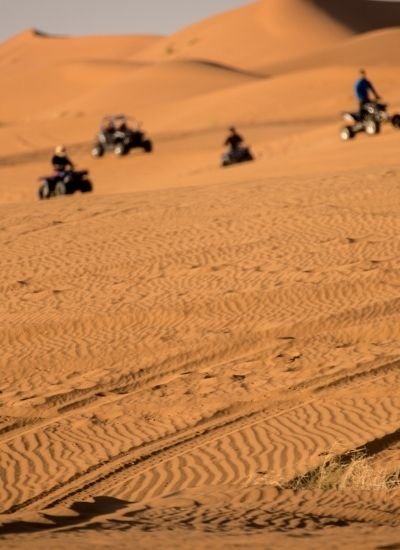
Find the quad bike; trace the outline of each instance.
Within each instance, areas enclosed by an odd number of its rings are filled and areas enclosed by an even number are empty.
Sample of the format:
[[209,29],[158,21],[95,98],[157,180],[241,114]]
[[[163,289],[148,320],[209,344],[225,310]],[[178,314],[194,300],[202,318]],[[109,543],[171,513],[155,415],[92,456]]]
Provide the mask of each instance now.
[[78,191],[85,193],[93,191],[93,186],[91,182],[88,178],[89,172],[86,170],[79,171],[57,172],[51,176],[40,177],[39,180],[41,184],[38,191],[39,199],[48,199],[52,197],[72,194]]
[[138,148],[142,148],[144,152],[149,153],[153,151],[153,145],[151,140],[146,137],[145,133],[141,129],[139,123],[134,130],[128,126],[129,119],[124,115],[116,115],[103,118],[101,129],[97,136],[91,151],[91,155],[95,158],[101,157],[108,151],[112,151],[117,156],[123,156],[127,154],[133,149]]
[[253,161],[254,158],[249,148],[244,146],[233,149],[232,148],[222,155],[221,162],[221,166],[224,167],[239,163]]
[[394,128],[400,128],[400,114],[389,115],[386,104],[370,101],[364,105],[364,107],[361,112],[346,112],[342,114],[345,121],[349,124],[340,130],[340,137],[344,142],[353,139],[358,133],[365,132],[369,137],[380,133],[382,123],[391,123]]

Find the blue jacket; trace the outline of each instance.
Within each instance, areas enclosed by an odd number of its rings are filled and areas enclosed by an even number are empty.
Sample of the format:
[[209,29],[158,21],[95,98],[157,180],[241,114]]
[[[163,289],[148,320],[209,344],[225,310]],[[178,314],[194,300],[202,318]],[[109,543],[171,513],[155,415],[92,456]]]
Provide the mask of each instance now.
[[354,91],[357,98],[360,102],[368,101],[369,99],[369,93],[371,90],[374,94],[375,92],[374,88],[372,84],[367,78],[363,77],[356,81],[354,88]]

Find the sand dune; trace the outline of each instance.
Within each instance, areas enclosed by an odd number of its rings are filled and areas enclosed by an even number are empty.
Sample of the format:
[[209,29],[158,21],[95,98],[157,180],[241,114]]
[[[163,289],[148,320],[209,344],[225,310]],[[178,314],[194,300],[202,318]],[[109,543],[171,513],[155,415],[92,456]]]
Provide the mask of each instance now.
[[352,37],[346,40],[325,49],[321,52],[314,53],[289,60],[284,62],[268,64],[260,69],[264,72],[273,75],[296,71],[326,67],[330,65],[336,66],[365,67],[369,68],[382,67],[387,67],[388,73],[392,71],[392,81],[396,68],[400,62],[396,53],[400,44],[400,32],[399,28],[372,31]]
[[[121,58],[126,59],[132,54],[158,40],[158,37],[144,36],[62,38],[48,38],[36,35],[33,31],[27,31],[0,45],[0,65],[4,79],[7,83],[6,100],[2,102],[0,109],[0,120],[7,122],[29,118],[44,110],[58,105],[67,99],[81,94],[98,86],[98,73],[89,79],[85,67],[96,62],[120,63]],[[69,66],[77,63],[84,64],[78,76],[74,75]],[[112,64],[107,79],[116,77]]]
[[350,28],[355,32],[360,33],[382,28],[398,26],[400,23],[400,7],[397,2],[389,0],[374,0],[366,2],[363,0],[351,0],[345,4],[336,2],[333,0],[312,0],[312,2],[326,13],[326,14]]
[[149,60],[167,60],[172,57],[195,58],[207,59],[242,67],[255,69],[329,47],[356,33],[400,25],[400,6],[395,3],[358,0],[349,0],[344,5],[333,0],[259,0],[249,5],[209,19],[187,28],[150,46],[148,50],[139,52],[138,57]]
[[[111,547],[166,548],[288,548],[397,548],[399,543],[400,355],[398,341],[400,310],[398,286],[400,244],[398,131],[386,124],[378,137],[359,136],[346,145],[338,140],[341,109],[353,108],[352,85],[360,65],[367,67],[381,94],[400,112],[397,28],[357,34],[395,21],[399,7],[384,2],[379,18],[372,3],[361,10],[358,0],[341,5],[333,1],[263,0],[192,26],[171,37],[130,37],[54,38],[26,32],[0,46],[0,65],[7,80],[0,108],[0,236],[1,266],[0,339],[2,343],[0,402],[0,545],[12,548],[93,548]],[[152,156],[137,151],[125,158],[90,159],[89,151],[101,114],[123,110],[143,120],[156,146]],[[40,202],[36,198],[36,177],[49,171],[49,158],[57,142],[65,142],[78,167],[89,167],[96,192]],[[367,467],[380,474],[380,485],[360,476],[343,490],[335,481],[323,490],[310,482],[329,455],[339,458],[346,477],[352,457],[361,455]],[[227,126],[235,123],[251,145],[257,162],[223,170],[218,165]],[[351,7],[363,12],[356,22],[348,16]]]
[[[38,34],[35,30],[27,30],[2,43],[0,51],[3,65],[13,66],[17,70],[18,64],[23,63],[25,55],[30,54],[30,60],[33,66],[47,65],[55,61],[62,63],[74,59],[114,59],[122,56],[126,58],[137,53],[142,49],[159,40],[161,37],[148,35],[138,36],[117,36],[69,37],[55,37]],[[4,62],[4,56],[9,56],[8,61]]]
[[350,35],[351,31],[328,16],[311,2],[304,0],[260,0],[249,5],[215,17],[185,29],[150,47],[148,51],[140,52],[139,58],[163,60],[173,57],[185,57],[207,59],[246,68],[256,68],[265,63],[283,59],[331,44]]
[[154,65],[134,71],[125,71],[125,77],[121,80],[109,79],[109,83],[100,89],[95,89],[86,95],[81,95],[74,101],[64,106],[65,110],[79,111],[87,113],[103,113],[109,110],[116,112],[122,111],[135,113],[140,112],[155,120],[159,118],[160,114],[154,115],[154,110],[158,111],[160,106],[164,112],[168,108],[168,104],[174,103],[171,113],[180,111],[180,102],[212,91],[233,88],[241,84],[257,80],[257,77],[225,66],[217,66],[203,62],[189,61],[174,61],[164,64]]

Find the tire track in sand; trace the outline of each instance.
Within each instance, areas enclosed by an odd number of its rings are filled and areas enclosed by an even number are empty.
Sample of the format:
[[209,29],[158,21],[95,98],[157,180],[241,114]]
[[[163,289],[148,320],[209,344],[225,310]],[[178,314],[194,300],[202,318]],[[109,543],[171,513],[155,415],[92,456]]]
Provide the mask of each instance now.
[[[277,404],[278,412],[272,414],[263,410],[251,411],[244,415],[224,413],[219,417],[201,422],[196,426],[140,447],[134,447],[105,463],[97,465],[86,472],[72,477],[68,482],[54,487],[26,501],[8,508],[7,514],[24,509],[51,507],[58,503],[100,494],[113,494],[113,487],[123,499],[129,495],[139,499],[169,493],[172,488],[182,490],[193,486],[193,476],[187,477],[187,471],[179,473],[179,462],[183,457],[189,462],[197,480],[203,476],[207,469],[213,471],[208,476],[214,486],[237,479],[238,472],[241,481],[254,474],[260,466],[269,470],[280,470],[283,476],[289,476],[294,469],[303,466],[299,462],[302,447],[315,450],[328,448],[336,443],[338,434],[353,448],[377,437],[384,430],[397,429],[400,423],[398,412],[399,401],[394,398],[377,409],[375,400],[367,396],[358,398],[349,397],[348,393],[355,390],[354,386],[346,391],[339,408],[336,398],[330,401],[319,397],[302,404],[296,404],[279,411],[283,404]],[[246,445],[239,445],[237,438],[240,432],[241,443],[249,440],[249,430],[253,431],[252,440],[259,442],[260,448],[257,453],[246,451]],[[129,486],[132,481],[136,484],[136,495],[132,495]],[[224,468],[214,467],[213,463],[224,464]],[[364,380],[357,388],[369,384]],[[376,391],[376,377],[373,384]],[[206,446],[206,454],[201,456]]]

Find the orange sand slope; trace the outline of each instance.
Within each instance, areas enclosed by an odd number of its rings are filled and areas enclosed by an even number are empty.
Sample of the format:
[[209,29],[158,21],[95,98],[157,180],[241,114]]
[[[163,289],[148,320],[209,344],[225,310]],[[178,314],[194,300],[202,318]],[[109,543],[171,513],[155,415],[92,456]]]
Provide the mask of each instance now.
[[[0,65],[7,82],[0,107],[0,238],[1,266],[0,339],[2,343],[0,395],[0,545],[9,548],[132,548],[172,548],[399,548],[400,368],[399,329],[400,216],[398,156],[400,133],[386,124],[374,139],[361,135],[346,145],[338,140],[339,110],[354,107],[351,86],[360,65],[367,67],[382,96],[400,111],[399,28],[372,30],[397,21],[399,6],[379,3],[384,18],[376,17],[376,3],[346,2],[347,10],[336,1],[264,0],[192,26],[171,37],[51,38],[28,32],[0,45]],[[89,151],[101,115],[119,111],[138,116],[155,142],[155,153],[91,159]],[[38,202],[36,177],[47,172],[53,146],[64,141],[78,167],[89,167],[95,192]],[[218,163],[227,126],[234,123],[246,135],[257,161],[222,171]],[[316,481],[318,468],[339,459],[341,476],[325,468],[324,482]],[[350,7],[358,10],[357,27],[348,16]],[[236,34],[242,43],[238,56],[232,46]]]
[[[116,520],[121,528],[137,525],[180,530],[188,526],[212,532],[247,533],[263,528],[265,537],[278,531],[308,537],[335,526],[346,539],[346,525],[383,529],[385,540],[396,542],[399,492],[352,494],[352,506],[342,506],[347,497],[336,490],[334,496],[285,492],[285,484],[299,474],[314,469],[326,454],[364,447],[372,459],[389,452],[385,468],[387,477],[398,468],[399,395],[400,381],[397,329],[399,322],[398,278],[399,224],[397,174],[367,173],[273,179],[104,197],[82,198],[31,205],[3,206],[2,288],[7,300],[1,305],[3,354],[1,447],[3,535],[57,526],[89,528],[90,519],[107,530]],[[271,508],[263,491],[276,484],[282,488],[282,503]],[[212,486],[217,494],[226,492],[226,504],[204,499]],[[83,508],[78,503],[99,499],[97,506]]]

